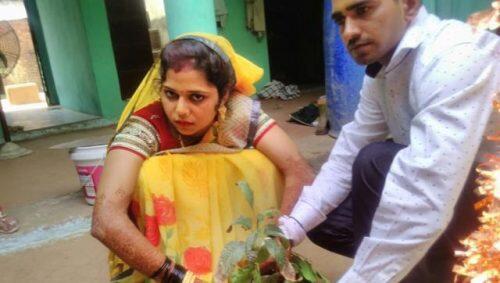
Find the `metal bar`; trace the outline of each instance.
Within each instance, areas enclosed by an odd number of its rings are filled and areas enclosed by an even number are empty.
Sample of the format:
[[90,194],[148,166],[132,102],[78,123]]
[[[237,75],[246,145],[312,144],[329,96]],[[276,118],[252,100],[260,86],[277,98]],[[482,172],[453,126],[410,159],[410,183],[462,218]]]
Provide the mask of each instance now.
[[[8,142],[11,142],[11,137],[9,132],[7,123],[6,119],[1,103],[0,104],[0,123],[2,128],[3,136],[5,140],[6,144]],[[3,83],[1,76],[0,77],[0,94],[6,94]]]

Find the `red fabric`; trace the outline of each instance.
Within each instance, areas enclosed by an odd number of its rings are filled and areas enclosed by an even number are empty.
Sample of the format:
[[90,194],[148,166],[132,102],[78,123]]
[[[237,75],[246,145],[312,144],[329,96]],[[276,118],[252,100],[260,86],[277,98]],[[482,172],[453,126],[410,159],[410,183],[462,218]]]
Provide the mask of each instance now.
[[273,122],[268,128],[263,131],[265,132],[262,132],[259,136],[255,138],[253,145],[255,147],[257,147],[257,145],[260,141],[266,134],[266,133],[276,125],[276,122]]
[[159,225],[171,225],[175,223],[176,221],[175,205],[173,201],[171,201],[168,197],[162,196],[155,196],[153,193],[153,203],[155,214],[157,218],[157,221]]
[[155,246],[158,246],[160,242],[160,233],[159,228],[156,217],[147,215],[146,214],[144,218],[145,220],[145,225],[144,230],[145,228],[144,234],[151,244]]
[[211,272],[212,260],[212,254],[207,248],[203,247],[190,247],[184,251],[184,261],[185,267],[196,275],[202,275]]
[[111,146],[108,151],[109,152],[113,150],[114,150],[118,149],[128,151],[138,156],[144,160],[147,159],[147,156],[145,156],[142,154],[138,152],[133,150],[126,147],[120,146]]
[[180,145],[176,139],[172,135],[170,131],[170,126],[168,123],[167,117],[162,107],[161,102],[157,101],[135,112],[133,115],[138,116],[148,121],[153,125],[157,132],[159,137],[160,147],[159,151],[161,151],[179,147]]

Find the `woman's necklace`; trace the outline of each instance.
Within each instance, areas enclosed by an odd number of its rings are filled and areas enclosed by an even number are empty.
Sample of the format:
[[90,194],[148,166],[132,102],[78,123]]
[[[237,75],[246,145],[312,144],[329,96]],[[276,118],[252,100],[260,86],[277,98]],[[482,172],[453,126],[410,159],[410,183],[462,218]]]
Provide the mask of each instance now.
[[202,139],[202,135],[201,137],[195,136],[184,136],[177,131],[173,125],[171,127],[171,132],[174,137],[175,138],[179,141],[178,142],[183,148],[189,146],[196,144]]
[[[178,132],[174,125],[169,121],[168,122],[170,130],[170,131],[172,135],[178,142],[183,148],[189,146],[195,145],[203,140],[206,133],[202,135],[196,136],[185,136]],[[214,127],[211,126],[207,131],[212,131]]]

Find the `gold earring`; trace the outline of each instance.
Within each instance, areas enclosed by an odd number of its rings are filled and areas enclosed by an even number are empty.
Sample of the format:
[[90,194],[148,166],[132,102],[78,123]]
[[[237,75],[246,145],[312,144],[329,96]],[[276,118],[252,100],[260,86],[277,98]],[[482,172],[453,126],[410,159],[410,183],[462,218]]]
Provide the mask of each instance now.
[[223,105],[218,108],[218,122],[221,123],[225,120],[226,113],[227,109],[225,105]]

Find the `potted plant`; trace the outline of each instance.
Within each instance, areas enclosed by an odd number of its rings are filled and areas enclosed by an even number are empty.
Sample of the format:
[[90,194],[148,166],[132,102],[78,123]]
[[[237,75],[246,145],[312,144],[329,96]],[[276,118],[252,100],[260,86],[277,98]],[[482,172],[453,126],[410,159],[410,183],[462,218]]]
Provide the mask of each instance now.
[[[246,230],[252,230],[245,241],[232,241],[225,245],[220,257],[217,271],[215,277],[215,282],[227,282],[236,283],[259,282],[265,283],[278,282],[329,282],[326,278],[312,268],[311,264],[305,259],[299,255],[292,252],[290,243],[276,224],[275,220],[279,215],[279,211],[275,209],[271,209],[258,214],[255,229],[249,217],[241,216],[232,223],[226,232],[231,232],[234,225],[239,226]],[[249,204],[253,209],[253,193],[246,182],[239,182],[238,186],[245,196],[245,198]]]

